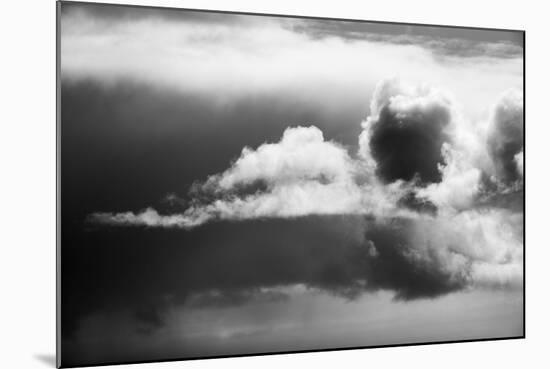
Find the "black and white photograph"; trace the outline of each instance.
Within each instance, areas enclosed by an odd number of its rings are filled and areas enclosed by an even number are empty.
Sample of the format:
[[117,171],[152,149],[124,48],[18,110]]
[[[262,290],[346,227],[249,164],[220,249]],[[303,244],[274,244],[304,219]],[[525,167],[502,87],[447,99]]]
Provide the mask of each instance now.
[[63,367],[301,352],[525,337],[524,286],[524,76],[525,32],[520,30],[430,25],[61,1],[57,3],[58,103],[58,359]]

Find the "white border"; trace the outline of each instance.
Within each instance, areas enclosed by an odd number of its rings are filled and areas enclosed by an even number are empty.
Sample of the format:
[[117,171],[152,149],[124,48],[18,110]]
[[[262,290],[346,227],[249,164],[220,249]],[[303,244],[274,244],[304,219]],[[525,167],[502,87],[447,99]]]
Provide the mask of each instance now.
[[[346,18],[499,28],[526,29],[527,33],[527,103],[527,240],[527,340],[520,340],[302,354],[117,366],[117,368],[205,368],[362,367],[450,368],[481,367],[512,368],[544,365],[549,334],[548,264],[550,247],[546,233],[548,194],[550,188],[548,168],[550,130],[547,109],[550,58],[548,48],[548,11],[542,3],[465,0],[451,2],[422,0],[410,1],[403,0],[363,1],[340,0],[329,2],[298,0],[255,1],[249,0],[110,1],[132,4]],[[2,10],[1,34],[2,40],[2,112],[0,142],[1,174],[0,249],[3,253],[0,266],[2,299],[0,319],[1,368],[28,368],[53,367],[52,358],[55,352],[55,63],[55,5],[53,0],[7,1]]]

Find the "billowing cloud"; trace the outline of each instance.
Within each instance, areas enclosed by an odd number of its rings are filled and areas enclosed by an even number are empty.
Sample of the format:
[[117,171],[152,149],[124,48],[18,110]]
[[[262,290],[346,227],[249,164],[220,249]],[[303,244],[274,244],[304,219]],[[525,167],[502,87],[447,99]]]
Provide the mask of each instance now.
[[517,161],[520,156],[518,156],[523,150],[523,96],[521,92],[516,90],[511,90],[502,95],[495,107],[490,122],[487,140],[488,151],[494,167],[494,175],[497,181],[508,185],[520,179],[523,169],[518,166]]
[[354,169],[354,164],[346,149],[333,142],[325,141],[322,133],[317,127],[299,127],[286,129],[279,143],[264,144],[256,149],[244,148],[240,156],[229,170],[220,175],[211,177],[206,185],[213,185],[223,190],[230,190],[240,186],[248,186],[257,181],[263,181],[269,187],[299,182],[315,181],[321,183],[342,183],[351,182]]
[[371,107],[371,114],[363,124],[364,131],[361,137],[361,149],[365,157],[372,157],[375,163],[377,175],[385,182],[389,183],[398,180],[410,181],[414,179],[424,184],[438,182],[442,179],[439,165],[443,163],[442,145],[450,139],[447,131],[452,120],[451,101],[438,91],[425,87],[416,89],[404,86],[395,80],[387,80],[379,85],[375,91]]
[[191,190],[191,205],[181,214],[160,215],[155,209],[148,208],[140,212],[107,213],[103,212],[91,214],[89,220],[93,223],[117,225],[172,227],[191,228],[212,220],[219,219],[240,220],[267,217],[295,217],[311,215],[348,214],[396,214],[400,211],[395,204],[402,191],[400,183],[384,187],[361,173],[361,163],[351,158],[346,149],[335,142],[325,141],[322,132],[317,128],[313,126],[287,128],[279,142],[262,144],[256,149],[244,148],[239,158],[225,172],[211,176],[203,183],[195,183]]
[[473,164],[469,159],[469,155],[449,144],[445,142],[441,149],[443,159],[443,163],[438,163],[438,169],[441,175],[441,181],[439,182],[430,184],[426,187],[417,189],[417,195],[433,203],[440,209],[468,209],[474,202],[480,191],[481,186],[480,181],[483,172]]

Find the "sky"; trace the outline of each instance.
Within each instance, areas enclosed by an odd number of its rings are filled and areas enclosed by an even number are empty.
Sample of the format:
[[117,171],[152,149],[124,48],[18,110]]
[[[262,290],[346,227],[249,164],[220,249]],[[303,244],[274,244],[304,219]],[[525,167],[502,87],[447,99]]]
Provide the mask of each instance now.
[[63,366],[136,361],[518,336],[523,335],[523,34],[519,32],[204,12],[62,2],[60,32],[61,102],[61,265],[62,362]]

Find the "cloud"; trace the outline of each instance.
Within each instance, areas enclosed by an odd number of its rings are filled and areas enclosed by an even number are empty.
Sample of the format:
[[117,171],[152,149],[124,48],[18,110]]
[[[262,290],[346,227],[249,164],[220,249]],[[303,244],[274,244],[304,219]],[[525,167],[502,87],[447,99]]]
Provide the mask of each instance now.
[[224,190],[229,190],[241,185],[246,186],[260,180],[265,181],[268,187],[303,181],[316,181],[322,183],[334,183],[351,182],[354,164],[348,154],[346,149],[336,143],[325,141],[322,133],[316,126],[306,127],[287,128],[279,142],[271,144],[263,144],[255,150],[248,148],[244,148],[240,156],[229,170],[218,176],[211,177],[206,185],[215,184]]
[[92,213],[87,219],[92,223],[111,225],[134,226],[159,227],[179,227],[186,228],[201,224],[200,220],[191,218],[181,214],[169,215],[160,215],[154,208],[147,208],[142,211],[137,213],[131,212],[114,213],[106,212]]
[[364,131],[361,136],[361,149],[364,157],[372,157],[375,163],[377,175],[385,182],[389,183],[398,180],[410,181],[414,179],[424,184],[441,181],[441,173],[438,166],[443,163],[442,146],[451,139],[447,131],[452,119],[451,101],[438,91],[426,87],[416,88],[405,87],[396,80],[387,80],[378,85],[371,103],[371,114],[363,124]]
[[371,23],[367,22],[345,21],[332,22],[324,20],[310,19],[292,19],[287,22],[287,26],[297,32],[305,33],[314,39],[320,39],[332,37],[338,37],[349,41],[368,40],[375,42],[384,42],[405,45],[421,45],[428,49],[440,58],[465,57],[520,57],[523,51],[523,34],[516,31],[499,31],[447,28],[428,26],[418,26],[412,27],[408,25]]
[[[448,94],[427,86],[413,87],[394,78],[381,81],[374,92],[370,105],[370,114],[362,124],[357,157],[350,155],[348,148],[334,141],[325,139],[321,130],[314,126],[304,127],[288,127],[278,142],[264,143],[255,148],[245,147],[227,170],[210,176],[203,182],[197,181],[191,187],[188,200],[180,199],[179,204],[188,206],[183,212],[171,207],[171,213],[162,214],[150,207],[138,212],[98,212],[88,215],[89,223],[123,226],[140,226],[190,229],[215,220],[242,220],[273,217],[290,218],[312,215],[355,214],[386,218],[395,216],[413,218],[427,215],[436,216],[439,210],[451,214],[468,209],[496,194],[487,184],[487,174],[493,168],[512,168],[496,176],[501,182],[507,172],[517,183],[521,172],[522,138],[522,104],[521,96],[509,92],[502,97],[492,113],[486,133],[460,114],[454,101]],[[487,165],[488,161],[497,161],[496,165]]]
[[356,256],[358,263],[363,266],[357,278],[364,280],[365,284],[353,290],[358,294],[361,289],[388,289],[395,292],[395,299],[409,299],[434,297],[458,290],[476,287],[485,288],[521,288],[523,277],[523,261],[522,216],[505,210],[472,210],[455,214],[436,217],[425,217],[416,219],[394,218],[390,221],[367,222],[364,235],[363,252]]
[[450,144],[444,143],[441,149],[443,163],[438,163],[438,169],[441,175],[441,181],[437,183],[433,183],[423,188],[417,189],[417,196],[433,203],[440,209],[468,209],[474,203],[480,192],[481,184],[482,171],[471,162],[468,154],[456,148]]
[[[237,15],[182,12],[168,20],[153,11],[146,17],[148,11],[125,11],[124,22],[120,22],[120,17],[98,12],[90,5],[78,5],[78,11],[63,12],[61,19],[61,64],[63,82],[91,78],[110,86],[130,80],[187,93],[206,95],[215,104],[229,104],[237,97],[252,96],[275,91],[286,94],[290,93],[298,101],[322,100],[330,104],[360,103],[364,96],[369,96],[381,77],[395,75],[412,82],[444,86],[452,90],[459,100],[465,102],[469,115],[478,117],[484,114],[489,99],[510,86],[521,86],[523,65],[520,52],[476,51],[477,57],[461,57],[465,50],[472,50],[471,45],[451,47],[459,50],[451,60],[441,60],[433,54],[435,50],[452,43],[433,39],[434,33],[441,34],[443,28],[432,29],[427,36],[407,35],[408,42],[395,42],[399,35],[373,40],[369,39],[370,29],[363,31],[367,38],[315,37],[289,26],[287,20],[275,17],[250,17]],[[497,33],[491,38],[495,41],[510,37],[509,32]],[[322,22],[322,28],[337,28],[341,22]],[[499,50],[508,44],[490,43]],[[471,81],[478,81],[478,87],[472,88]],[[453,40],[454,36],[450,35],[443,40]]]
[[147,208],[138,213],[130,212],[117,213],[99,212],[91,214],[87,219],[92,223],[125,226],[170,227],[191,228],[212,220],[241,220],[268,217],[297,217],[311,215],[350,214],[397,214],[401,212],[395,204],[402,190],[400,182],[385,188],[361,172],[361,163],[351,158],[345,148],[333,141],[325,141],[322,132],[314,126],[287,128],[279,142],[262,144],[256,150],[245,147],[236,161],[223,173],[210,176],[204,183],[197,182],[192,186],[190,206],[182,213],[162,215],[152,208]]
[[521,179],[523,168],[518,166],[517,161],[522,156],[523,148],[523,96],[520,90],[510,90],[503,94],[494,108],[488,129],[487,142],[488,151],[493,164],[493,173],[497,181],[506,185],[509,185]]
[[[425,86],[415,87],[406,85],[396,78],[380,82],[373,95],[370,108],[371,113],[362,124],[363,130],[359,139],[360,155],[384,182],[403,180],[415,182],[411,193],[405,195],[417,205],[426,205],[449,211],[466,210],[478,203],[482,197],[497,199],[501,191],[517,191],[522,188],[523,172],[523,104],[521,92],[513,89],[502,94],[492,109],[488,120],[478,122],[469,120],[452,97],[441,91]],[[403,198],[401,204],[411,205]]]

